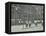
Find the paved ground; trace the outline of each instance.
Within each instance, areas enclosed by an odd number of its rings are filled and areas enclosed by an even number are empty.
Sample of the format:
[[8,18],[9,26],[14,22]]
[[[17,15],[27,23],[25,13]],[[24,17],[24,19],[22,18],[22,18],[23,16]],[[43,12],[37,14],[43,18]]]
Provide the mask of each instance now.
[[36,31],[43,30],[43,26],[40,24],[36,26],[35,26],[33,23],[29,29],[29,27],[25,27],[25,24],[24,26],[22,25],[15,25],[11,26],[11,32],[18,32],[29,31]]

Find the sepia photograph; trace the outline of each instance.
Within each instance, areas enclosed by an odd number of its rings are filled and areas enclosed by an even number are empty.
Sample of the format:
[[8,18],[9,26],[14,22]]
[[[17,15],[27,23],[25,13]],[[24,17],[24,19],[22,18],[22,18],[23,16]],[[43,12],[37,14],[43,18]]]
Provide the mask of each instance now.
[[21,4],[11,4],[11,32],[21,32],[34,31],[43,31],[43,6],[39,5],[29,5],[25,4],[27,5]]

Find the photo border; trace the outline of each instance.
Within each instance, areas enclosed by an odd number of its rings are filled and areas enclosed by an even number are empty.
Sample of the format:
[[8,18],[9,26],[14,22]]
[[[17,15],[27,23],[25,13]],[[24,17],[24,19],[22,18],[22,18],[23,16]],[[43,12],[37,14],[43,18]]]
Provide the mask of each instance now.
[[[5,29],[5,32],[9,34],[18,34],[18,33],[35,33],[35,32],[45,32],[45,4],[41,4],[41,3],[7,2],[6,4],[9,3],[9,12],[8,9],[6,10],[7,11],[7,13],[5,12],[6,15],[5,16],[8,16],[7,19],[4,20],[7,21],[6,23],[8,24],[10,22],[10,24],[9,24],[9,30],[7,30],[8,28],[6,27],[5,28],[7,28],[7,29]],[[11,19],[11,6],[12,4],[23,4],[23,5],[40,5],[40,6],[43,6],[43,31],[26,31],[26,32],[11,32],[11,20],[8,22],[8,20],[7,20],[9,16],[10,16],[10,19]],[[10,15],[9,14],[10,13]],[[5,17],[6,18],[6,17]],[[5,25],[6,25],[6,24]],[[6,31],[7,30],[7,31]]]

